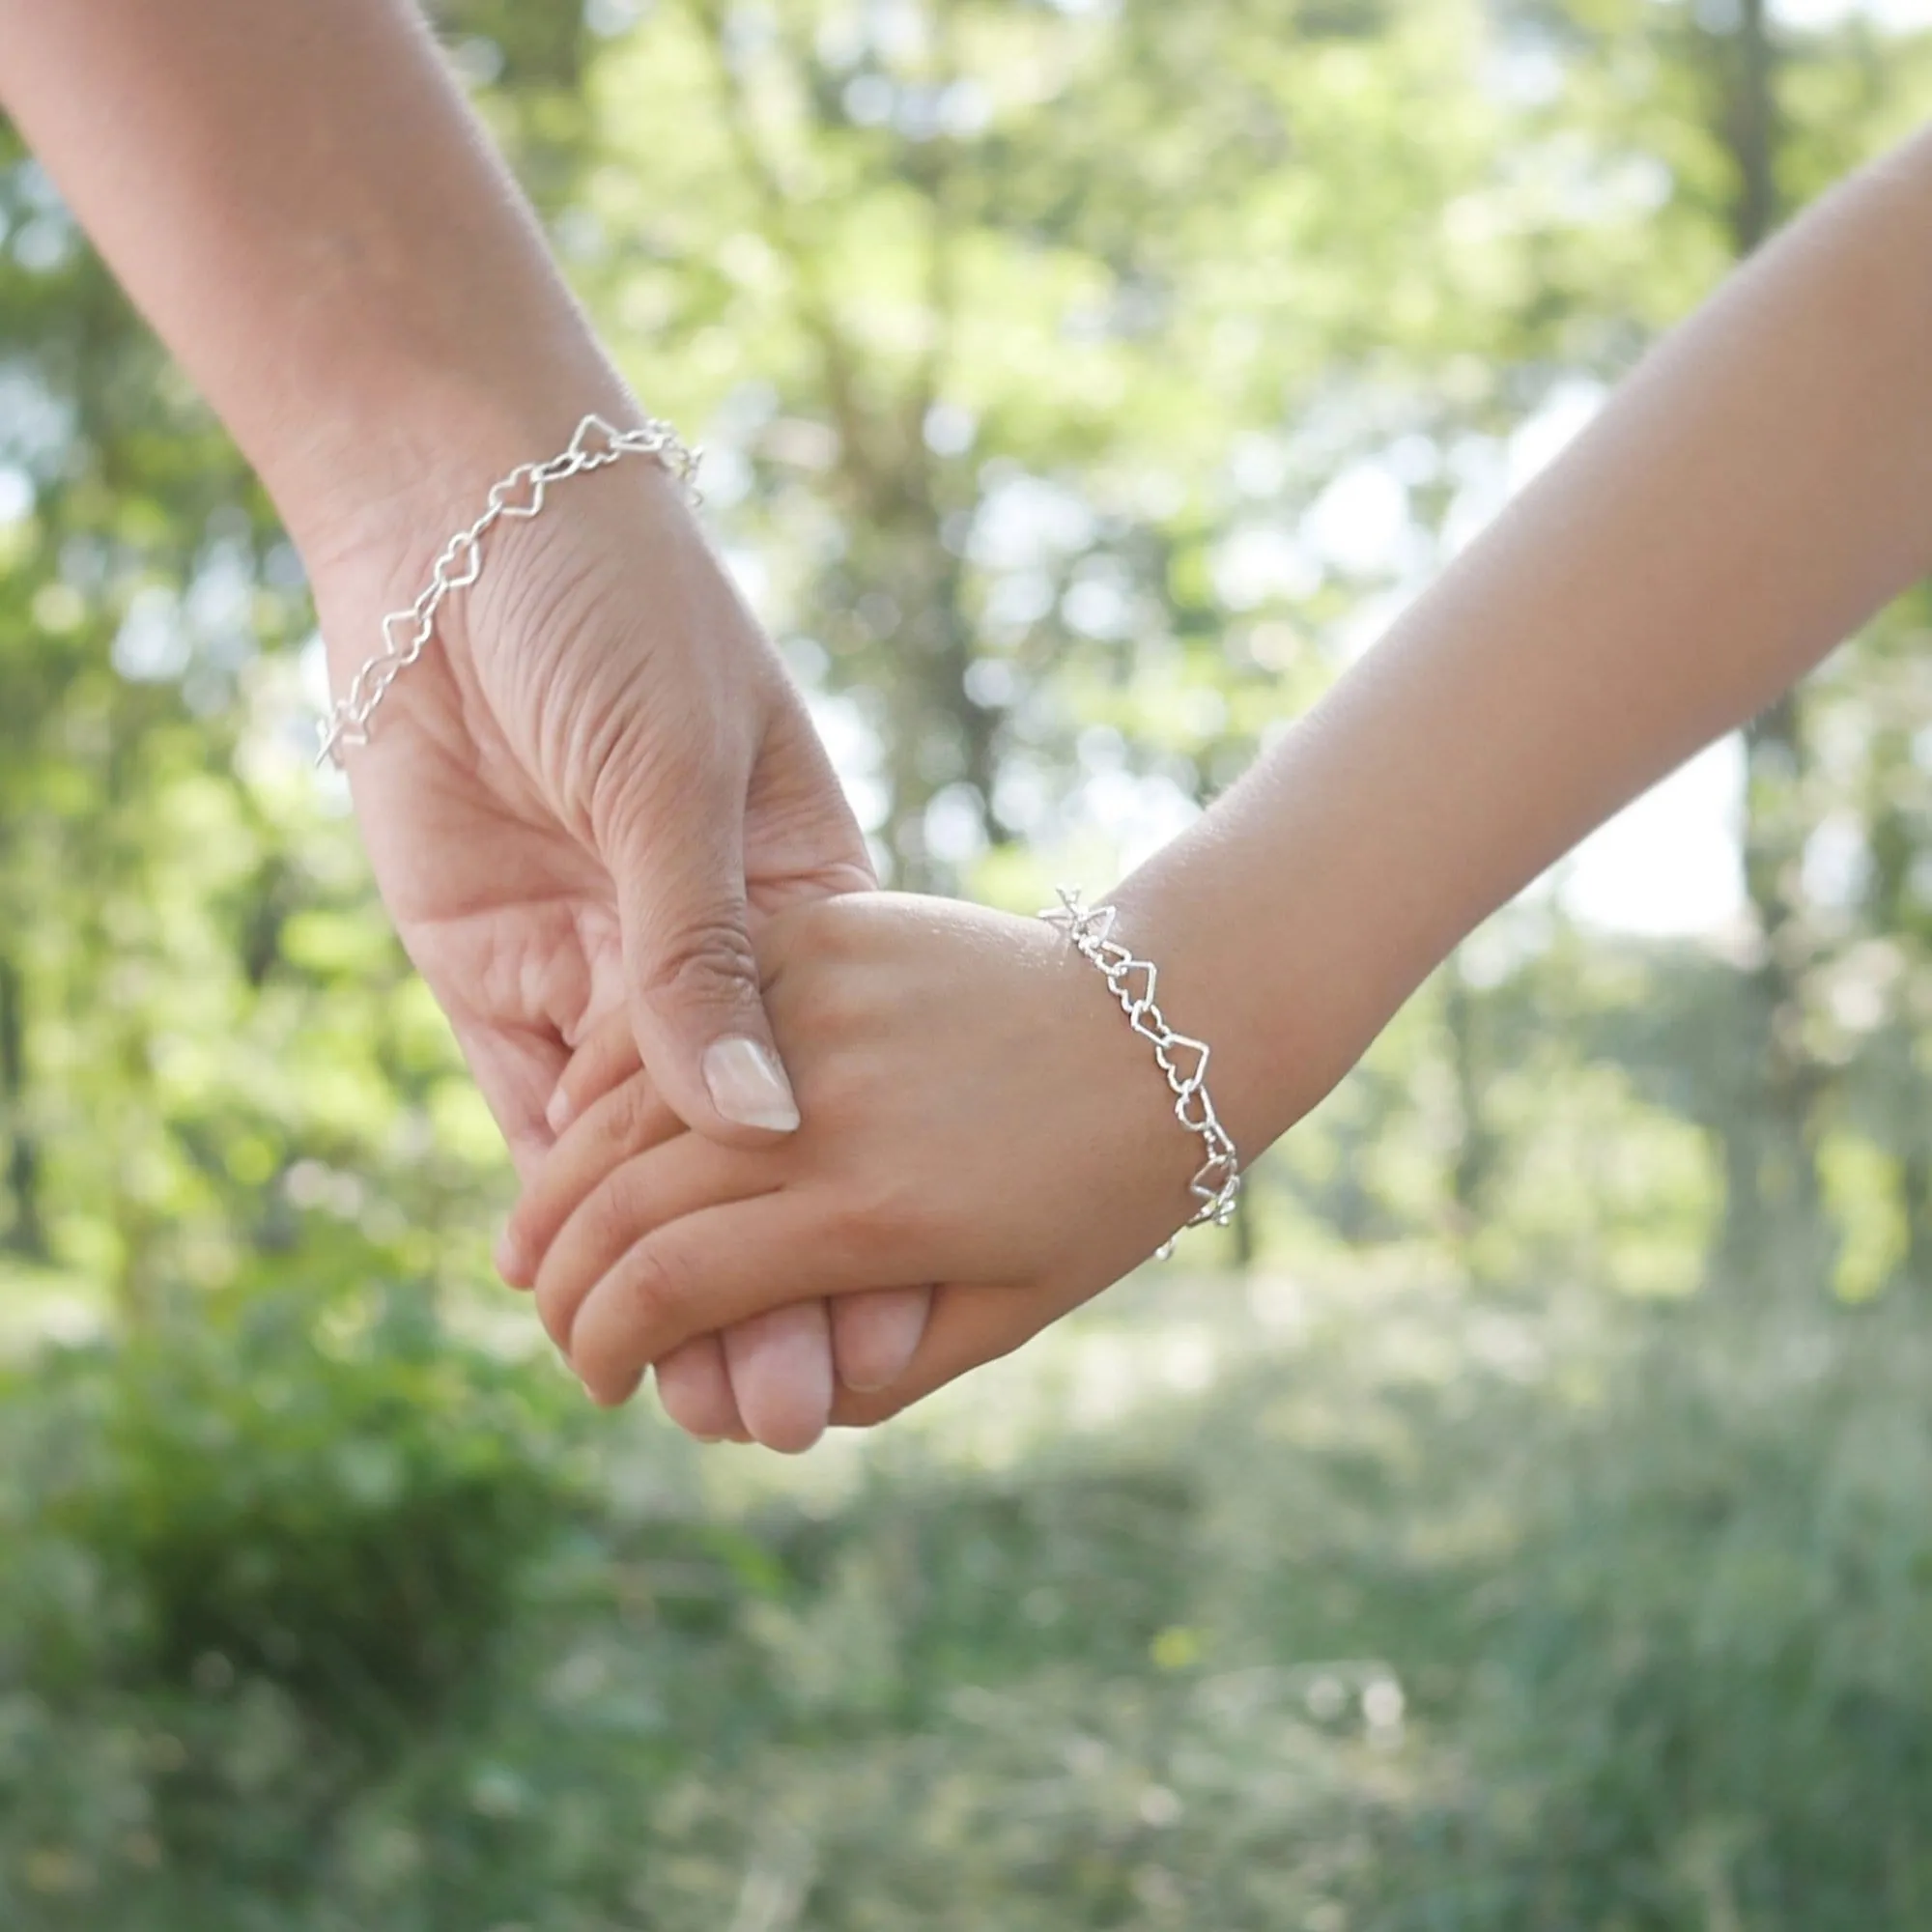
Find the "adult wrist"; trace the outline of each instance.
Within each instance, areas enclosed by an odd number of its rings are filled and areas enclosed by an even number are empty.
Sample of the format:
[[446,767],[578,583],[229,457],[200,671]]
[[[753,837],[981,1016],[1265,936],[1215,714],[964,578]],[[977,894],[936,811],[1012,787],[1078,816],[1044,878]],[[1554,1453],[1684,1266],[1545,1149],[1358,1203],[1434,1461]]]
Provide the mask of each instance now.
[[[284,453],[278,497],[314,587],[335,696],[355,700],[358,674],[408,642],[412,625],[402,619],[451,564],[451,540],[476,527],[498,485],[523,477],[511,499],[529,501],[529,469],[546,465],[554,475],[585,418],[594,416],[620,433],[642,427],[648,419],[591,343],[588,353],[531,358],[510,380],[484,382],[473,369],[434,371],[390,409],[368,407],[369,391],[327,432]],[[585,558],[651,548],[664,561],[701,542],[672,472],[677,463],[627,457],[622,464],[554,485],[546,514],[504,516],[484,533],[472,558],[457,560],[458,588],[435,614],[435,648],[456,661],[470,661],[485,640],[524,633],[530,605],[578,603],[592,587]]]
[[521,464],[541,461],[560,451],[582,416],[593,412],[625,428],[640,413],[608,362],[592,344],[493,368],[488,362],[463,368],[402,365],[373,375],[332,396],[325,415],[276,427],[255,462],[311,572],[327,574],[412,545],[440,544],[475,516],[492,483]]
[[[367,743],[372,724],[397,679],[410,671],[440,635],[448,646],[447,618],[460,620],[470,592],[488,569],[494,592],[503,576],[497,553],[518,547],[515,533],[543,519],[556,496],[582,477],[628,461],[646,464],[672,477],[686,493],[693,493],[696,457],[670,425],[657,418],[624,428],[592,412],[580,419],[566,446],[544,459],[525,459],[505,470],[491,485],[480,506],[456,519],[413,598],[383,617],[379,644],[348,678],[347,689],[334,702],[322,736],[322,755],[340,763],[345,751]],[[633,496],[628,508],[633,516],[641,507],[662,507],[662,500]],[[639,533],[635,526],[618,531],[619,543],[628,548]],[[509,596],[528,613],[529,586]]]

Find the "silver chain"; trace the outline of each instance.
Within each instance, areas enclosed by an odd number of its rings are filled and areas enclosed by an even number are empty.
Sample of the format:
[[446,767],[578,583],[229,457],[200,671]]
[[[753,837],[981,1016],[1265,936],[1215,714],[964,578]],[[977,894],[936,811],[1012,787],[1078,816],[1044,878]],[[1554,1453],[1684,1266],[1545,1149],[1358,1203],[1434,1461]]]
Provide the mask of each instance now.
[[[1156,1003],[1157,968],[1112,938],[1119,911],[1109,904],[1087,910],[1077,890],[1058,887],[1059,907],[1043,910],[1038,916],[1064,933],[1076,952],[1102,974],[1134,1031],[1151,1043],[1155,1060],[1175,1097],[1174,1111],[1181,1125],[1200,1136],[1208,1152],[1188,1186],[1195,1206],[1183,1227],[1231,1223],[1244,1180],[1236,1145],[1220,1122],[1205,1081],[1211,1051],[1206,1042],[1172,1030]],[[1158,1251],[1163,1260],[1174,1250],[1172,1238]]]
[[694,483],[700,454],[687,447],[672,427],[659,418],[647,418],[641,427],[622,431],[595,413],[583,416],[565,450],[546,462],[521,464],[490,488],[485,508],[473,523],[451,537],[433,564],[430,580],[412,605],[385,617],[381,625],[384,647],[365,663],[319,727],[320,749],[316,763],[342,766],[344,750],[368,744],[371,721],[398,676],[420,660],[435,634],[438,615],[447,596],[474,584],[482,570],[484,537],[501,522],[534,519],[543,511],[550,488],[576,475],[602,469],[633,454],[653,458],[674,477],[694,504],[701,500]]

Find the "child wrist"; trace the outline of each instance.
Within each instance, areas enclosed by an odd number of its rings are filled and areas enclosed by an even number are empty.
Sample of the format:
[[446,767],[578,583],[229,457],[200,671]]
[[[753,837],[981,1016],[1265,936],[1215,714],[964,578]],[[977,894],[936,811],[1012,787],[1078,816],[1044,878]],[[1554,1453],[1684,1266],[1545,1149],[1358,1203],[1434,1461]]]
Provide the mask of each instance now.
[[[1059,907],[1044,910],[1039,916],[1062,933],[1076,953],[1098,972],[1133,1033],[1146,1042],[1174,1100],[1172,1110],[1178,1124],[1198,1139],[1198,1164],[1188,1182],[1189,1212],[1181,1228],[1229,1224],[1235,1216],[1242,1185],[1242,1166],[1236,1144],[1223,1123],[1207,1083],[1213,1048],[1197,1035],[1181,1032],[1169,1022],[1159,1001],[1159,967],[1137,946],[1128,944],[1115,905],[1085,906],[1077,891],[1062,887]],[[1163,1259],[1173,1251],[1172,1236],[1158,1250]]]

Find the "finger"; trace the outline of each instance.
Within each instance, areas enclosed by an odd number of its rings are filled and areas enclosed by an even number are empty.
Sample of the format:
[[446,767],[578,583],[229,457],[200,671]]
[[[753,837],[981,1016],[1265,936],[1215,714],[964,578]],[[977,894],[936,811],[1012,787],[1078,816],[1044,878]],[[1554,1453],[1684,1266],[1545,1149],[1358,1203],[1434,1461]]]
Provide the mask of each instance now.
[[521,1179],[534,1176],[554,1139],[546,1120],[546,1106],[566,1063],[567,1049],[554,1034],[452,1018],[452,1028],[465,1060],[499,1129]]
[[753,1438],[767,1448],[785,1454],[803,1453],[817,1441],[828,1426],[832,1410],[835,1381],[831,1323],[825,1301],[815,1300],[775,1308],[734,1324],[722,1333],[723,1349],[736,1407]]
[[631,1400],[640,1386],[645,1376],[649,1371],[647,1366],[638,1370],[621,1388],[611,1395],[602,1399],[601,1406],[617,1406]]
[[[783,1454],[810,1448],[825,1430],[831,1411],[834,1373],[829,1314],[822,1303],[773,1311],[739,1326],[708,1349],[702,1342],[689,1344],[659,1370],[660,1396],[673,1418],[695,1435],[716,1439],[741,1434]],[[635,1074],[582,1116],[581,1127],[565,1135],[507,1229],[499,1263],[506,1278],[526,1285],[566,1217],[587,1191],[585,1177],[600,1179],[626,1157],[667,1138],[681,1125],[653,1093],[639,1100],[639,1076]],[[628,1027],[605,1025],[581,1046],[557,1092],[561,1095],[585,1068],[578,1093],[593,1092],[596,1080],[638,1061]],[[918,1342],[917,1330],[904,1344],[900,1369]],[[645,1106],[646,1127],[641,1132],[634,1117],[639,1104]],[[896,1343],[889,1336],[882,1345],[889,1358]]]
[[660,1401],[668,1416],[687,1433],[702,1442],[752,1439],[736,1405],[721,1338],[706,1334],[687,1343],[657,1363],[655,1371]]
[[639,1070],[593,1103],[555,1143],[528,1181],[509,1219],[497,1248],[497,1270],[510,1286],[532,1287],[556,1236],[590,1193],[626,1161],[664,1144],[686,1129]]
[[[828,1226],[823,1207],[800,1191],[755,1191],[748,1185],[742,1198],[702,1207],[663,1224],[612,1259],[571,1313],[568,1352],[573,1367],[595,1400],[608,1401],[643,1363],[661,1358],[696,1333],[724,1329],[766,1310],[857,1290],[900,1286],[876,1274],[892,1261],[863,1236],[856,1240]],[[647,1157],[643,1165],[666,1166],[683,1149],[707,1145],[692,1136]]]
[[798,1126],[799,1111],[765,1014],[756,957],[749,936],[743,853],[744,797],[720,794],[719,778],[700,774],[685,783],[661,771],[647,786],[640,781],[601,833],[615,882],[631,1017],[642,1058],[677,1114],[698,1132],[730,1145],[758,1146]]
[[784,907],[854,892],[877,890],[878,880],[872,856],[820,736],[796,693],[788,693],[770,722],[753,775],[747,804],[748,880],[754,912],[775,913]]
[[1099,1291],[1090,1288],[1053,1293],[1011,1286],[949,1285],[933,1291],[925,1338],[909,1371],[889,1387],[870,1392],[843,1389],[835,1394],[834,1427],[862,1428],[877,1426],[966,1374],[1014,1351]]
[[620,1009],[604,1016],[575,1047],[547,1104],[546,1119],[552,1131],[558,1135],[621,1081],[638,1073],[641,1065],[629,1013]]
[[885,1389],[904,1375],[914,1360],[926,1328],[931,1296],[928,1289],[888,1289],[838,1296],[831,1304],[833,1351],[838,1379],[849,1390],[867,1392]]
[[[534,1286],[539,1315],[553,1340],[574,1361],[574,1329],[582,1303],[610,1272],[671,1223],[699,1211],[743,1201],[778,1186],[779,1175],[757,1156],[724,1148],[691,1133],[684,1132],[611,1168],[570,1210],[536,1269]],[[653,1336],[659,1345],[634,1358],[639,1371],[694,1335],[721,1330],[741,1313],[750,1314],[779,1298],[769,1295],[742,1309],[720,1308],[709,1320],[696,1307],[688,1323],[675,1335]],[[781,1258],[768,1264],[768,1273],[789,1259]]]

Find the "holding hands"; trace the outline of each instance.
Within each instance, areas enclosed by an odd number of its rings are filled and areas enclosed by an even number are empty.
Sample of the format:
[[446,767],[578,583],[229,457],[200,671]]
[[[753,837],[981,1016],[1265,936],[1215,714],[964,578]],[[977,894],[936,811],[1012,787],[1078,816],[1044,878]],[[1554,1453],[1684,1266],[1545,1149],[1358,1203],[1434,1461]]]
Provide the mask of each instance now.
[[[1175,1123],[1172,1095],[1097,976],[1049,925],[940,899],[869,893],[804,904],[765,922],[756,946],[767,1011],[798,1093],[803,1126],[767,1146],[730,1147],[689,1131],[639,1064],[631,1029],[611,1022],[583,1042],[558,1088],[568,1125],[530,1181],[507,1231],[501,1258],[507,1278],[533,1290],[544,1324],[597,1401],[623,1401],[654,1362],[667,1411],[699,1437],[750,1436],[778,1449],[808,1447],[827,1422],[875,1422],[970,1368],[1009,1351],[1143,1261],[1185,1216],[1196,1144]],[[808,1375],[737,1388],[695,1338],[769,1309],[831,1294],[843,1390]],[[935,1286],[930,1324],[912,1363],[868,1350],[862,1323],[868,1295]]]
[[[1650,359],[1611,405],[1235,790],[1115,895],[1133,951],[1155,959],[1177,1019],[1217,1045],[1215,1091],[1235,1145],[1253,1156],[1321,1096],[1463,933],[1697,747],[1743,722],[1932,563],[1932,133],[1824,200]],[[656,1363],[668,1407],[694,1432],[800,1446],[825,1420],[872,1421],[1025,1339],[1143,1260],[1187,1214],[1200,1156],[1103,982],[1048,926],[929,901],[860,894],[779,911],[755,938],[764,1007],[797,1085],[804,1124],[783,1142],[730,1144],[689,1134],[618,1029],[589,1037],[562,1079],[574,1122],[537,1170],[510,1231],[504,1257],[594,1397],[621,1401]],[[918,1292],[934,1288],[931,1323],[909,1367],[854,1348],[845,1386],[738,1387],[689,1349],[705,1331],[823,1295]]]
[[[351,760],[352,792],[384,900],[458,1037],[527,1185],[500,1255],[596,1399],[622,1401],[654,1364],[667,1406],[694,1433],[803,1447],[831,1420],[871,1422],[1021,1341],[1145,1259],[1216,1182],[1149,1052],[1089,964],[1049,926],[946,903],[875,895],[867,850],[795,691],[662,473],[619,464],[555,517],[505,526],[488,570],[384,706],[379,742]],[[1252,1157],[1321,1097],[1462,936],[1639,790],[1761,708],[1932,562],[1932,133],[1827,196],[1650,359],[1601,415],[1248,778],[1116,896],[1134,952],[1155,959],[1177,1021],[1217,1046],[1215,1093],[1234,1145]],[[635,412],[412,6],[404,0],[0,0],[0,91],[82,222],[258,467],[307,563],[341,690],[495,479],[555,448],[586,411],[624,425]]]

